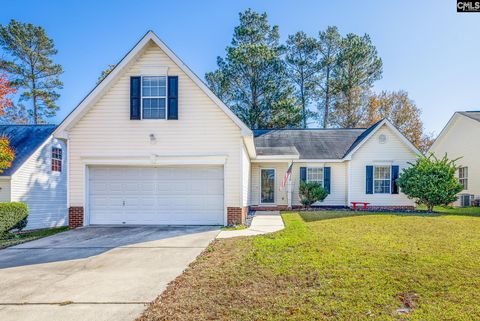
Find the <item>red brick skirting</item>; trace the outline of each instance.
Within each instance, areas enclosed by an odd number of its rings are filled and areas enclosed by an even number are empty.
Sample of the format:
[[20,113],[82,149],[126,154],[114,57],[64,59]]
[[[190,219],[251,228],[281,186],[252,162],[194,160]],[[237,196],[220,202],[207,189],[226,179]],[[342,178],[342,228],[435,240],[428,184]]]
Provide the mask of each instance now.
[[83,226],[83,223],[84,211],[83,207],[70,207],[69,210],[69,227],[71,228],[75,228]]
[[248,212],[248,207],[227,207],[227,224],[230,225],[236,225],[245,224],[246,217]]

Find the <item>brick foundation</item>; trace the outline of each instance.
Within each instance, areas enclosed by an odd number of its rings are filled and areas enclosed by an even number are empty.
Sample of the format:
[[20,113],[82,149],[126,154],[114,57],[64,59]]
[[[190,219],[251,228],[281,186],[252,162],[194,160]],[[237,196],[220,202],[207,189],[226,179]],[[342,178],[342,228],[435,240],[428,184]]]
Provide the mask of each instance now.
[[246,217],[248,213],[248,207],[227,207],[227,224],[230,225],[236,225],[245,224]]
[[69,211],[69,227],[73,229],[79,227],[83,226],[84,208],[82,207],[70,207],[68,213]]

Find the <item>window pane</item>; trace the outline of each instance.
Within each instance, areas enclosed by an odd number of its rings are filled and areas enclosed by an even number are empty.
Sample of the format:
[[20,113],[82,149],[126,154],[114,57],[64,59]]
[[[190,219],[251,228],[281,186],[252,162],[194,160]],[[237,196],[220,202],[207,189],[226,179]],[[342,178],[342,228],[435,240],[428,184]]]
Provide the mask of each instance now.
[[162,97],[166,96],[166,77],[164,76],[146,76],[142,78],[142,95],[145,97]]
[[166,114],[166,99],[164,98],[144,98],[143,101],[143,118],[146,119],[164,119]]
[[320,184],[323,184],[323,168],[307,168],[307,182],[316,182]]

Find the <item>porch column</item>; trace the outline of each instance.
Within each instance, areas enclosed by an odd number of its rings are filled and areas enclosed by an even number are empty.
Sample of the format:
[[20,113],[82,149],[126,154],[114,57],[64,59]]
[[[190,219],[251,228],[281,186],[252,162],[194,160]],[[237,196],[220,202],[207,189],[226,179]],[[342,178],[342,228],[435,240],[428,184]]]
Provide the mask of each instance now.
[[[287,195],[288,205],[288,209],[292,209],[292,174],[291,172],[288,178],[287,185]],[[287,166],[289,166],[294,163],[292,162]],[[292,168],[292,173],[293,171],[293,166]]]

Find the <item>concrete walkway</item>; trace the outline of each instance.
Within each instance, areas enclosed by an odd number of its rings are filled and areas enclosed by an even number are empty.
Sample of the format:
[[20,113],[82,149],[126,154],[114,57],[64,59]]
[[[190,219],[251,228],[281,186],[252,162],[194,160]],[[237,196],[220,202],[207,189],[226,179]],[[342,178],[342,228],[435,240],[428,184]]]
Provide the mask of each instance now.
[[284,224],[279,211],[257,211],[253,219],[250,227],[242,230],[222,231],[218,234],[217,239],[228,238],[242,236],[252,236],[270,233],[278,231],[284,229]]

